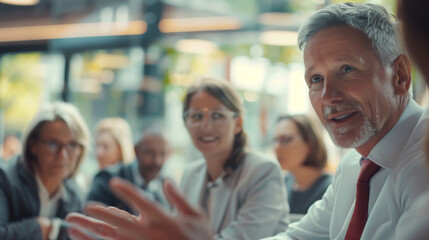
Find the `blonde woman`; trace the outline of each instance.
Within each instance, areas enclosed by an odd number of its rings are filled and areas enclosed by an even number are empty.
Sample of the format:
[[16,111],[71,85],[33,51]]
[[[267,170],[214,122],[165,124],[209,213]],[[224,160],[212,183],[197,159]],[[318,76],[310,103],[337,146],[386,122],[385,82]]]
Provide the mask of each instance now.
[[106,118],[101,120],[97,123],[95,132],[96,150],[96,157],[99,164],[100,170],[102,170],[110,166],[121,162],[124,163],[129,163],[133,161],[135,157],[132,139],[132,135],[130,126],[126,120],[118,117],[113,118]]

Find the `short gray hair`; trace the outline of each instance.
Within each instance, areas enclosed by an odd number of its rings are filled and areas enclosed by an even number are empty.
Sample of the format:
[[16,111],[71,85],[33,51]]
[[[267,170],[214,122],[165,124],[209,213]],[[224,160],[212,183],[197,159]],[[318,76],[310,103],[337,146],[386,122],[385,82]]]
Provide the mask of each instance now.
[[134,145],[134,146],[138,146],[149,136],[158,136],[163,139],[164,139],[167,144],[170,144],[170,139],[168,134],[165,132],[165,124],[154,121],[150,121],[144,126],[142,130],[138,136],[137,140]]
[[90,141],[90,136],[88,126],[79,112],[76,107],[69,103],[61,102],[50,103],[44,104],[31,121],[26,130],[22,138],[23,146],[23,159],[32,172],[34,172],[34,165],[37,160],[30,150],[30,141],[37,139],[38,136],[42,127],[45,123],[54,121],[59,119],[65,122],[77,142],[82,145],[82,151],[78,159],[75,169],[73,169],[69,177],[73,177],[76,175],[80,165],[83,161],[89,149]]
[[386,66],[393,62],[403,52],[397,30],[397,18],[386,10],[383,6],[375,4],[365,3],[343,3],[330,5],[321,9],[313,15],[299,27],[298,45],[301,50],[304,50],[306,44],[313,35],[320,31],[329,27],[341,25],[347,25],[362,31],[372,41],[372,45],[381,63]]

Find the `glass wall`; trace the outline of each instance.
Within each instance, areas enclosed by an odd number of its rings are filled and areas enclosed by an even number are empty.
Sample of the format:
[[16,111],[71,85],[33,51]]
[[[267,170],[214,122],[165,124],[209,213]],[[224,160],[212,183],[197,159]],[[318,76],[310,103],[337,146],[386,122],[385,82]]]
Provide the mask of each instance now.
[[54,53],[30,52],[28,53],[12,53],[0,55],[0,140],[6,134],[20,135],[43,102],[59,100],[61,98],[61,94],[64,82],[63,79],[64,59],[62,55]]
[[[132,127],[135,141],[144,128],[154,122],[164,124],[176,152],[166,169],[179,178],[183,165],[201,156],[192,144],[182,121],[182,101],[187,87],[197,76],[208,75],[230,81],[241,94],[246,110],[243,128],[248,132],[251,148],[271,154],[273,123],[280,114],[306,113],[317,119],[308,100],[308,90],[303,78],[304,70],[301,53],[296,45],[298,25],[309,15],[325,4],[343,2],[339,0],[331,1],[316,0],[308,1],[293,0],[287,1],[178,1],[174,0],[162,1],[164,8],[160,16],[152,3],[157,1],[146,1],[142,4],[132,0],[119,3],[111,0],[113,8],[109,8],[109,3],[99,3],[91,5],[91,10],[80,12],[83,16],[74,27],[90,26],[103,31],[100,38],[92,38],[95,34],[85,36],[75,35],[52,44],[48,42],[48,49],[55,49],[55,54],[49,51],[0,54],[0,136],[10,132],[21,133],[42,102],[60,100],[63,95],[68,96],[67,100],[78,107],[91,129],[101,118],[117,116],[125,118]],[[345,151],[336,148],[325,133],[330,155],[329,159],[333,170]],[[419,75],[415,72],[415,98],[424,99]],[[382,4],[395,12],[395,0],[366,1],[362,0],[352,2],[370,2]],[[91,152],[85,171],[93,172],[98,170]],[[64,30],[65,24],[43,26],[48,30],[54,28]],[[105,31],[106,26],[116,26],[118,31]],[[120,25],[131,27],[133,31],[125,31]],[[57,13],[70,14],[77,9]],[[96,24],[86,24],[95,21],[101,21]],[[0,46],[4,40],[0,36]],[[160,18],[159,26],[155,23]],[[5,22],[0,22],[0,29]]]

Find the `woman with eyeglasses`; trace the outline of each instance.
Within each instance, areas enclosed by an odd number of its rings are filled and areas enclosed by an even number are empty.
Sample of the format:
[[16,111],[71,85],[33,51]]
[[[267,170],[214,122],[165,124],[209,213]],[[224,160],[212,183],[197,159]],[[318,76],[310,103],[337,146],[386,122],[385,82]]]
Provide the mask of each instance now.
[[110,186],[117,195],[142,214],[137,218],[117,209],[98,205],[90,205],[86,207],[86,213],[105,222],[79,214],[70,214],[66,220],[74,226],[68,231],[74,239],[91,239],[89,231],[93,233],[92,237],[101,236],[110,239],[199,239],[225,239],[244,240],[259,239],[283,232],[287,224],[288,207],[285,188],[280,168],[277,162],[262,155],[249,151],[246,147],[246,135],[243,128],[243,108],[240,96],[227,81],[205,77],[198,80],[189,87],[184,101],[183,116],[185,124],[195,146],[203,154],[203,159],[192,162],[183,174],[180,194],[169,181],[164,183],[164,191],[168,200],[178,211],[172,216],[138,193],[137,188],[128,182],[118,179],[110,180]]
[[270,236],[285,229],[288,208],[281,178],[281,172],[277,164],[264,156],[250,151],[246,147],[246,135],[243,128],[243,108],[241,99],[239,95],[227,81],[210,78],[202,78],[189,87],[185,98],[183,111],[185,124],[195,146],[202,154],[204,159],[194,162],[185,170],[181,183],[181,191],[191,204],[202,207],[210,220],[214,239],[257,239]]
[[288,171],[285,177],[289,207],[290,206],[290,214],[306,214],[308,209],[313,203],[321,198],[332,180],[332,176],[324,171],[327,161],[327,154],[325,145],[319,133],[310,120],[306,115],[287,115],[278,117],[275,129],[274,148],[277,158],[283,170]]
[[3,164],[0,169],[0,239],[32,240],[37,239],[49,240],[54,239],[68,239],[62,227],[64,219],[68,213],[82,210],[83,198],[77,185],[72,179],[77,174],[79,167],[88,151],[89,137],[88,127],[76,108],[68,103],[56,102],[43,106],[32,120],[23,136],[23,154]]

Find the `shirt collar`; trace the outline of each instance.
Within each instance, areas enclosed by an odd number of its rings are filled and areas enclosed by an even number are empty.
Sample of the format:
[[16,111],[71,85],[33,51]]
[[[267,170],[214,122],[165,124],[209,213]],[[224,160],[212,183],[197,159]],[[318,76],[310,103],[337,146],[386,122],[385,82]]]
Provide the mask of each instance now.
[[38,191],[40,199],[41,197],[40,201],[45,201],[53,202],[57,201],[62,198],[63,199],[67,198],[67,194],[64,188],[64,186],[62,182],[59,189],[51,198],[48,191],[40,178],[38,174],[36,174],[36,180],[38,187]]
[[[141,175],[139,171],[139,168],[137,160],[132,163],[131,162],[131,167],[133,178],[135,182],[133,183],[135,184],[142,187],[148,184],[146,182],[144,179]],[[149,185],[156,185],[158,181],[159,182],[162,183],[162,179],[161,174],[158,174],[158,176],[152,180],[150,181]],[[152,187],[150,186],[149,186],[150,188]]]
[[384,168],[391,169],[395,164],[398,159],[412,132],[423,113],[423,110],[412,98],[408,103],[404,111],[401,115],[399,119],[391,130],[376,144],[367,157],[377,164]]
[[230,176],[233,171],[234,170],[228,169],[223,170],[222,173],[214,180],[212,181],[211,182],[208,171],[206,174],[206,187],[208,188],[212,188],[218,186],[218,185],[223,183],[225,180],[226,179]]

